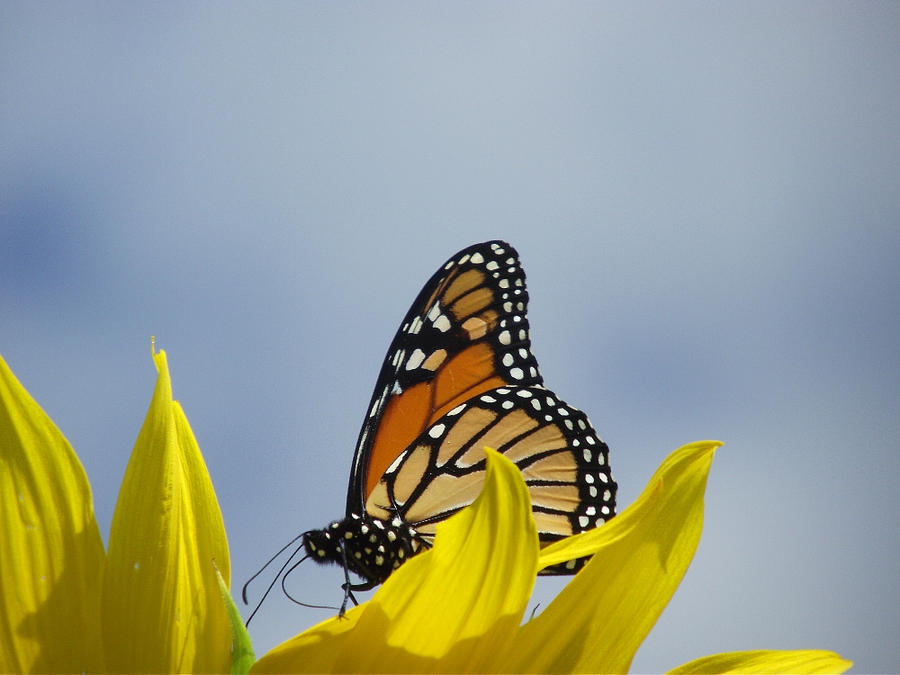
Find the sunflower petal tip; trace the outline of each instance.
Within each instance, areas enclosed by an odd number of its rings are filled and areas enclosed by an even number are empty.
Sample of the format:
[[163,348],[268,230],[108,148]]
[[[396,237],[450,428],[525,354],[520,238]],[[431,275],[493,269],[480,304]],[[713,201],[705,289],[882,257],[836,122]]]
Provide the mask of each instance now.
[[699,459],[707,456],[711,458],[715,455],[717,450],[723,446],[724,442],[716,440],[703,440],[689,443],[679,448],[674,454],[678,454],[684,457],[690,456]]
[[155,338],[152,338],[151,343],[151,355],[158,374],[168,370],[166,350],[160,348],[157,352]]
[[697,449],[697,450],[714,451],[723,446],[725,442],[717,440],[704,440],[691,443],[686,446]]

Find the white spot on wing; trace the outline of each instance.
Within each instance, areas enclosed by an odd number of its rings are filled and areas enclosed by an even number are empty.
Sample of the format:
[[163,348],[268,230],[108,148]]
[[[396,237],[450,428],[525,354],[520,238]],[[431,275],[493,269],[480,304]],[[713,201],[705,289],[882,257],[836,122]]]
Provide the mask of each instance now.
[[451,328],[451,324],[447,316],[442,313],[434,322],[434,327],[443,332],[447,332]]
[[406,454],[407,453],[403,452],[395,459],[385,472],[387,474],[394,473],[397,469],[404,458],[405,458]]
[[417,348],[410,355],[405,367],[407,371],[408,370],[413,370],[417,368],[422,364],[426,357],[425,353],[421,349]]

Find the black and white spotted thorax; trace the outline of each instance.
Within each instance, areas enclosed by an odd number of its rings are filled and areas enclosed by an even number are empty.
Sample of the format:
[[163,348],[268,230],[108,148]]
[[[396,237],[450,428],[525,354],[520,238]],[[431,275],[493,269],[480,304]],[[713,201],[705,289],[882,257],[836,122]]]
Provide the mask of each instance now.
[[352,514],[346,518],[333,522],[323,529],[307,531],[303,536],[303,545],[311,559],[322,564],[336,563],[363,578],[370,587],[380,584],[408,559],[422,550],[422,544],[415,530],[396,518],[391,521],[381,520],[365,515]]

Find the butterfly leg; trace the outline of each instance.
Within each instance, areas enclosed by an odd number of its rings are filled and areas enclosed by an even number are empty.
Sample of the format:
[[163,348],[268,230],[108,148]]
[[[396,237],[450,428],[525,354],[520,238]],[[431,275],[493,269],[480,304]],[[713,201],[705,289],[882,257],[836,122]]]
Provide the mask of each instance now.
[[341,545],[341,551],[345,581],[342,585],[342,590],[344,591],[344,595],[339,613],[339,617],[342,618],[346,611],[348,599],[352,599],[355,607],[358,604],[351,591],[352,587],[349,576],[349,568],[347,558],[346,549]]
[[339,617],[343,617],[347,608],[348,600],[352,601],[355,607],[359,604],[353,593],[354,590],[361,591],[366,590],[370,590],[379,584],[376,582],[369,582],[358,584],[352,584],[349,575],[349,568],[347,558],[346,550],[342,545],[341,551],[345,580],[341,587],[344,592],[344,596],[339,613]]
[[[341,586],[345,593],[344,607],[346,604],[347,597],[353,602],[354,606],[358,606],[359,604],[352,591],[364,591],[371,590],[379,584],[372,582],[374,583],[352,584],[346,583]],[[343,614],[342,610],[341,614]]]

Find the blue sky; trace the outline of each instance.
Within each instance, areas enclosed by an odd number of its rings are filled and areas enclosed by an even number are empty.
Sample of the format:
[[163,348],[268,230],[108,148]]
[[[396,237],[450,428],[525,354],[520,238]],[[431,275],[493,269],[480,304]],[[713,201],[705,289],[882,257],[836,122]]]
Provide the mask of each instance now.
[[[666,453],[689,440],[725,440],[710,477],[704,538],[685,581],[633,663],[636,671],[658,671],[707,653],[744,648],[829,647],[856,661],[858,672],[899,669],[898,424],[900,78],[900,5],[893,3],[264,3],[3,3],[0,7],[0,353],[71,441],[90,475],[101,530],[107,534],[120,481],[153,389],[150,335],[167,351],[175,389],[203,449],[223,510],[233,558],[233,590],[290,537],[342,515],[352,449],[382,358],[401,318],[424,281],[450,254],[474,242],[503,237],[518,247],[528,276],[534,349],[549,387],[586,412],[609,445],[622,506],[631,502]],[[250,626],[258,653],[329,615],[274,597]],[[312,602],[340,602],[340,570],[309,566],[290,577],[294,595]],[[559,585],[542,579],[535,596],[545,605]]]

